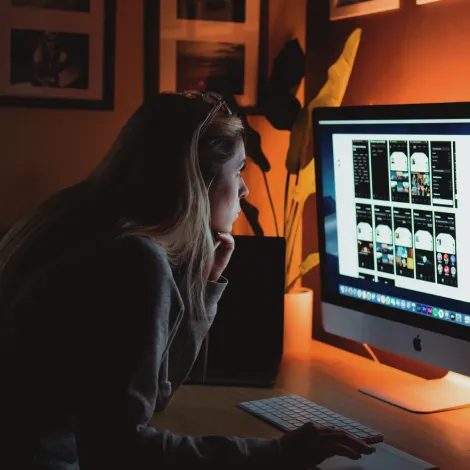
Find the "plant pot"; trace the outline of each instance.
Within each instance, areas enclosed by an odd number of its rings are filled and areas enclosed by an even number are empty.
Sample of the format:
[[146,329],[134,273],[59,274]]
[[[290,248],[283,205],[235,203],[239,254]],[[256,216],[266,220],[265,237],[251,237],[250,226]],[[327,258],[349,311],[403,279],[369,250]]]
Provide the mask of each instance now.
[[292,292],[285,294],[284,307],[284,328],[283,357],[308,357],[312,340],[313,293],[313,290],[308,288],[300,288]]

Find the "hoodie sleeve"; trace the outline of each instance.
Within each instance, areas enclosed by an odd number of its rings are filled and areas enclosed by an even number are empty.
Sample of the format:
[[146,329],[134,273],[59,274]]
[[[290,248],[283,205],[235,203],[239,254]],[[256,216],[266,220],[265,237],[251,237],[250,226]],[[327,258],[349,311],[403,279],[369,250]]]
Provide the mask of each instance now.
[[227,279],[225,277],[221,276],[218,281],[209,281],[206,288],[206,311],[208,316],[211,317],[215,316],[217,309],[217,304],[221,297],[228,283]]
[[[159,369],[168,338],[172,309],[180,308],[179,296],[167,259],[152,242],[140,237],[130,237],[97,263],[91,276],[90,294],[94,296],[89,308],[85,314],[83,347],[78,389],[78,407],[76,423],[76,445],[81,470],[95,470],[106,468],[127,468],[135,470],[182,469],[191,470],[277,468],[290,468],[285,459],[278,439],[248,439],[220,436],[193,437],[176,435],[168,431],[159,431],[147,425],[153,414],[158,391]],[[214,309],[227,281],[208,284],[208,308]]]

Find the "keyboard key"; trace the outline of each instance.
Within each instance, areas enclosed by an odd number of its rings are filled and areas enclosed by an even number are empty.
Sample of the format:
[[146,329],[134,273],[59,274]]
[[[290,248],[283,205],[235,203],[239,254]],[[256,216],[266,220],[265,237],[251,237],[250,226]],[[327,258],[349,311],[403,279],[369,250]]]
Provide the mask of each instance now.
[[383,435],[372,429],[306,399],[295,395],[291,395],[248,402],[239,403],[239,407],[256,416],[269,422],[285,432],[291,431],[299,427],[308,422],[312,422],[319,425],[333,427],[344,430],[370,444],[381,442],[383,441]]

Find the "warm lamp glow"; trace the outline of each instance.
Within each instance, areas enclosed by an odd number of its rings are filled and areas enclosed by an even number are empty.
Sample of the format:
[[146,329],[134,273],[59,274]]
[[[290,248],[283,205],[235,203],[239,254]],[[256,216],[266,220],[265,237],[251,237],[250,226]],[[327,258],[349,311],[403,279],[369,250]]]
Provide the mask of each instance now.
[[447,375],[439,379],[427,380],[404,373],[400,376],[395,376],[396,380],[390,381],[391,376],[390,371],[387,375],[379,378],[375,377],[370,383],[374,385],[364,387],[359,389],[364,393],[385,402],[415,413],[421,413],[425,414],[434,413],[466,407],[470,407],[470,378],[449,371]]
[[310,353],[310,349],[312,342],[312,322],[313,300],[313,291],[310,289],[303,288],[285,295],[284,322],[284,357],[308,357]]
[[469,393],[470,395],[470,377],[469,377],[455,373],[451,371],[449,371],[446,377],[451,382],[452,382],[461,387],[468,388],[467,393]]

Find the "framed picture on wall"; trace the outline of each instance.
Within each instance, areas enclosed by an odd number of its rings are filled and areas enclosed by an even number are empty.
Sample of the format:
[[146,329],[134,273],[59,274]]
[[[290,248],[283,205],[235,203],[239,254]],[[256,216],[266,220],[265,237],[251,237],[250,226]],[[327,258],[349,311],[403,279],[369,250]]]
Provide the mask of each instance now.
[[116,7],[115,0],[0,0],[0,105],[53,108],[113,109],[114,99],[115,19]]
[[267,58],[268,0],[146,0],[144,7],[144,94],[146,99],[161,91],[180,92],[186,90],[215,91],[224,94],[229,93],[235,96],[238,104],[248,114],[260,114],[263,87],[267,77]]
[[330,0],[330,20],[336,20],[358,16],[377,13],[392,10],[399,9],[400,5],[400,0]]

